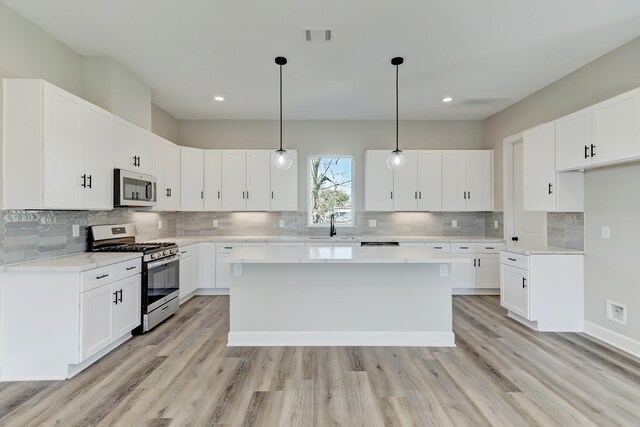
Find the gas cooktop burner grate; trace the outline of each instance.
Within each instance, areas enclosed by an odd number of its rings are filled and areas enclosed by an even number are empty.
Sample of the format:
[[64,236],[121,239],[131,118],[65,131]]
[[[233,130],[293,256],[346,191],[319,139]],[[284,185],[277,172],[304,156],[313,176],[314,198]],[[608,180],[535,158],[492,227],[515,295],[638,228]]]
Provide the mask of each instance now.
[[172,247],[177,245],[174,243],[158,243],[151,242],[147,243],[124,244],[116,245],[109,245],[93,249],[96,251],[103,252],[144,252],[156,250],[168,247]]

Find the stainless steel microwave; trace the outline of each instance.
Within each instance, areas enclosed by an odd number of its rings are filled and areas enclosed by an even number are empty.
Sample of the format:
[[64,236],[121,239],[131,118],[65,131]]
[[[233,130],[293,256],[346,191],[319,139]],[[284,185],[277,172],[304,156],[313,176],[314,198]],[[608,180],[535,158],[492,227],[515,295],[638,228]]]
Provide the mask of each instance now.
[[114,206],[119,207],[150,207],[155,206],[157,202],[156,193],[156,177],[120,169],[114,169]]

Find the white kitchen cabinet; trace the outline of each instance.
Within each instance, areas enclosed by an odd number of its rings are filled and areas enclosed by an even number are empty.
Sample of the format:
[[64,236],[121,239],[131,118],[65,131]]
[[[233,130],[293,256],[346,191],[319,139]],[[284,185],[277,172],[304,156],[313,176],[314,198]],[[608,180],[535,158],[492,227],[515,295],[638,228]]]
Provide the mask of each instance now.
[[592,106],[593,114],[593,146],[590,150],[590,154],[593,165],[607,164],[627,159],[640,157],[640,88],[622,94]]
[[64,270],[46,265],[26,270],[2,271],[2,295],[0,311],[0,334],[4,342],[0,351],[1,380],[49,380],[70,378],[87,367],[131,337],[131,331],[141,324],[141,296],[140,257],[84,271]]
[[156,194],[157,204],[150,210],[157,211],[163,211],[167,210],[168,196],[169,193],[165,176],[166,174],[166,148],[169,143],[170,142],[156,135],[152,135],[152,168],[151,175],[156,178]]
[[[452,265],[452,288],[454,288],[454,293],[473,293],[473,289],[491,290],[494,291],[500,288],[499,252],[504,246],[503,242],[486,243],[456,242],[450,244],[450,251],[471,260],[469,264]],[[437,244],[441,248],[444,244]],[[444,246],[441,250],[448,250]]]
[[113,286],[114,292],[117,297],[117,303],[115,306],[115,325],[114,329],[116,337],[120,337],[130,332],[140,324],[141,320],[141,304],[140,275],[136,275],[128,278],[117,281]]
[[451,276],[452,288],[457,289],[467,289],[476,288],[476,280],[475,243],[457,243],[451,244],[451,252],[461,257],[469,259],[472,262],[463,264],[451,264]]
[[499,255],[495,254],[477,254],[476,277],[476,288],[481,289],[498,289],[500,286],[500,262]]
[[114,325],[115,327],[113,305],[116,298],[111,286],[107,285],[82,293],[80,302],[81,308],[82,330],[82,340],[81,358],[85,359],[93,355],[107,346],[114,340]]
[[161,189],[165,194],[164,210],[169,211],[176,211],[180,210],[181,196],[181,164],[180,147],[172,142],[166,141],[165,146],[165,162],[164,185],[165,188]]
[[582,172],[556,172],[555,162],[556,150],[556,125],[553,121],[535,127],[523,132],[523,207],[525,211],[570,212],[578,212],[583,211],[584,177]]
[[592,108],[588,107],[559,119],[555,120],[556,158],[555,170],[562,171],[580,169],[585,167],[591,164],[590,148],[592,144]]
[[4,125],[3,158],[3,209],[60,209],[71,210],[94,209],[110,209],[113,203],[112,123],[113,117],[110,113],[42,80],[22,79],[5,79],[3,121]]
[[442,211],[442,152],[435,150],[424,151],[418,151],[417,160],[417,182],[418,196],[417,211]]
[[500,252],[500,264],[501,305],[507,309],[510,317],[536,330],[552,332],[582,332],[584,317],[584,256],[580,253],[564,253],[544,252],[528,254],[516,248],[506,248]]
[[216,284],[216,288],[231,288],[231,266],[229,263],[225,263],[224,260],[229,257],[234,250],[239,249],[242,245],[238,243],[216,243],[216,268],[215,266]]
[[220,211],[222,208],[222,150],[204,150],[204,211]]
[[114,121],[113,142],[113,155],[114,167],[145,174],[151,174],[153,165],[152,156],[152,146],[151,133],[121,118],[116,116]]
[[200,149],[187,147],[180,147],[181,169],[181,176],[180,180],[181,184],[181,211],[204,211],[204,151]]
[[405,151],[405,164],[403,168],[393,172],[393,205],[395,211],[416,211],[418,208],[418,151]]
[[364,187],[365,193],[364,197],[365,211],[384,211],[389,212],[394,210],[393,193],[393,172],[387,165],[386,161],[389,154],[389,150],[367,150],[365,153],[365,163],[364,167],[365,179],[365,183]]
[[510,266],[503,266],[501,273],[501,281],[502,285],[501,294],[501,305],[514,313],[525,318],[529,318],[529,302],[528,271]]
[[292,164],[290,168],[285,170],[280,170],[272,166],[271,169],[271,194],[270,211],[298,211],[298,158],[296,150],[287,150],[292,159]]
[[241,211],[246,209],[246,155],[244,150],[224,150],[222,153],[222,211]]
[[458,151],[442,151],[442,211],[493,211],[493,150],[460,150]]
[[216,269],[216,244],[209,242],[201,242],[198,247],[199,259],[199,279],[198,288],[211,289],[216,287],[216,277],[215,273]]
[[180,303],[183,303],[189,296],[193,290],[192,275],[193,262],[192,261],[193,258],[190,253],[184,251],[181,255],[179,262],[179,295]]
[[271,167],[270,158],[271,152],[268,150],[246,150],[246,205],[245,209],[251,211],[266,211],[270,210],[271,200]]

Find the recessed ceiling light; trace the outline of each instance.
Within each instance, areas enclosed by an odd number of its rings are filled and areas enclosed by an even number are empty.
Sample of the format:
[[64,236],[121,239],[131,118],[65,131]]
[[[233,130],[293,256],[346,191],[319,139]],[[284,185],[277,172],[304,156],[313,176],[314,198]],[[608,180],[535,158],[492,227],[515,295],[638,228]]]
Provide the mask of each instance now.
[[224,97],[220,96],[215,96],[214,99],[215,101],[220,102],[224,101]]
[[446,98],[445,96],[442,100],[443,103],[449,103],[453,101],[453,98],[448,96]]

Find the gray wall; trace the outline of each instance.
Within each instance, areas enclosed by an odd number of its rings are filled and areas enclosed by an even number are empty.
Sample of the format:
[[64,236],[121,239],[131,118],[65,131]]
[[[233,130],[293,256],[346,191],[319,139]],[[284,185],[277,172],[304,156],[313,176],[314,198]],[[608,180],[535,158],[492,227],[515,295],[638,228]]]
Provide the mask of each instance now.
[[[640,191],[640,164],[606,168],[586,172],[584,225],[585,229],[585,316],[587,320],[631,338],[640,339],[640,293],[638,270],[635,264],[638,253],[640,207],[638,203]],[[486,120],[484,129],[485,135],[485,148],[494,148],[496,156],[496,210],[502,210],[502,139],[545,121],[550,121],[616,95],[640,86],[640,37],[603,56]],[[573,215],[548,214],[549,226],[548,234],[551,244],[570,246],[579,246],[581,217]],[[606,298],[610,298],[629,305],[629,327],[623,327],[605,319],[604,311]],[[612,226],[612,239],[608,241],[600,239],[600,228],[604,225]]]
[[[586,283],[585,304],[585,316],[586,320],[619,333],[640,342],[640,270],[637,265],[640,253],[640,163],[599,169],[587,172],[585,182],[585,279]],[[606,320],[605,307],[607,299],[628,305],[628,327]],[[611,230],[611,240],[601,239],[601,226],[609,226]]]
[[160,136],[172,142],[177,143],[178,139],[178,121],[166,111],[154,104],[151,104],[151,131],[155,134]]
[[[285,121],[283,128],[284,148],[298,149],[299,163],[298,173],[299,177],[299,210],[306,210],[306,159],[309,154],[352,154],[355,159],[355,210],[363,211],[364,201],[363,171],[364,151],[368,149],[392,149],[395,145],[395,121],[310,121]],[[279,133],[278,121],[268,120],[180,120],[178,126],[178,140],[181,145],[202,148],[222,148],[275,149],[279,142]],[[400,146],[404,149],[472,149],[483,148],[483,123],[479,121],[401,121],[400,126]]]

